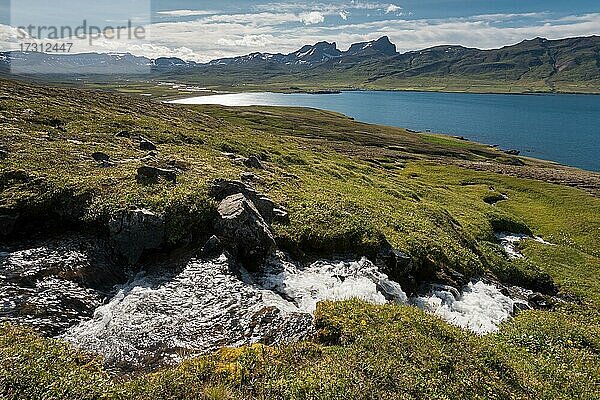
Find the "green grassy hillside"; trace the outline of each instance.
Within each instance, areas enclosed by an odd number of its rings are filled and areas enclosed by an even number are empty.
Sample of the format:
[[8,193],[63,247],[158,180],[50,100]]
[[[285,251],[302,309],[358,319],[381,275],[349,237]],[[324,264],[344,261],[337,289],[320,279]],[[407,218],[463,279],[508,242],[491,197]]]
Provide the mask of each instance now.
[[[191,235],[199,237],[216,205],[207,194],[207,183],[214,178],[237,178],[245,171],[258,175],[258,188],[289,209],[291,224],[274,226],[279,246],[296,254],[371,253],[385,240],[413,257],[420,271],[451,268],[471,276],[493,274],[501,280],[531,287],[552,279],[569,302],[557,303],[551,311],[525,311],[502,326],[499,333],[479,337],[406,305],[373,306],[357,301],[320,304],[316,317],[317,337],[312,341],[277,347],[256,346],[222,351],[182,363],[179,367],[128,377],[116,377],[104,370],[100,361],[56,340],[43,339],[28,330],[7,325],[0,327],[0,399],[99,398],[262,398],[309,399],[436,398],[595,399],[600,393],[600,219],[600,175],[536,160],[509,156],[493,148],[440,135],[414,134],[400,129],[360,123],[331,112],[291,108],[195,106],[188,107],[156,103],[142,98],[87,91],[32,86],[1,80],[0,119],[0,145],[8,157],[0,161],[0,214],[19,214],[27,220],[46,219],[102,232],[109,216],[122,208],[145,207],[167,215],[169,240],[175,247]],[[556,246],[527,241],[523,245],[524,260],[508,260],[493,236],[495,228],[534,232]],[[135,170],[144,164],[181,169],[177,184],[138,185]],[[140,150],[134,141],[114,135],[123,130],[152,139],[159,147],[155,156]],[[222,153],[260,156],[267,169],[249,170]],[[98,150],[108,154],[116,165],[101,169],[90,155]],[[492,205],[485,200],[505,194],[509,199]]]

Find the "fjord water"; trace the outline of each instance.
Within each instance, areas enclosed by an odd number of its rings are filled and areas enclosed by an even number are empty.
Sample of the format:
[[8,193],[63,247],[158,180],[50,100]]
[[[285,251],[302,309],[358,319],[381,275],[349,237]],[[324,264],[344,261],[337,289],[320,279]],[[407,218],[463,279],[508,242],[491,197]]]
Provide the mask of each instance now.
[[232,106],[267,105],[311,107],[339,112],[364,122],[463,136],[477,142],[499,145],[502,149],[516,149],[522,151],[522,155],[554,161],[567,165],[600,172],[600,96],[562,94],[558,95],[520,95],[419,92],[350,91],[337,94],[305,94],[249,93],[207,96],[174,101],[181,104],[218,104]]

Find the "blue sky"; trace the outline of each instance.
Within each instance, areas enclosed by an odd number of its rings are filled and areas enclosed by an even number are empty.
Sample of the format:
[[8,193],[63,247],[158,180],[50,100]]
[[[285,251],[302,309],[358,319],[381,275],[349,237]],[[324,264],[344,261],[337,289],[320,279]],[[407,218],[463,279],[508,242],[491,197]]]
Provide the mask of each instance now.
[[[83,18],[108,23],[127,18],[152,19],[146,43],[97,43],[93,51],[125,51],[148,56],[175,56],[200,61],[255,52],[291,52],[305,44],[322,40],[335,41],[342,50],[354,42],[374,39],[387,34],[402,52],[442,44],[459,44],[472,47],[489,48],[512,44],[539,36],[555,39],[573,36],[600,34],[600,0],[549,1],[533,0],[512,1],[504,0],[444,0],[338,1],[334,0],[300,1],[234,1],[164,0],[109,0],[85,3],[72,0],[14,0],[19,19],[42,21],[57,18],[74,23]],[[9,12],[8,1],[0,0],[0,23],[7,25]],[[4,31],[0,30],[0,46],[13,40],[9,28],[4,25]],[[33,7],[27,4],[38,1],[38,6]]]

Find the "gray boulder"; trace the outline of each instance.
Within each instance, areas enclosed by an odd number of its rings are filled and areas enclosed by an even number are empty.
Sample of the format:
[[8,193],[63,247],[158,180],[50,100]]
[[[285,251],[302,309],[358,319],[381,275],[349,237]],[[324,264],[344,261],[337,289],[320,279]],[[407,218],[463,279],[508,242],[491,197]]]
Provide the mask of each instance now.
[[218,179],[213,182],[210,188],[210,193],[216,200],[220,201],[235,194],[242,194],[253,203],[267,224],[274,222],[287,223],[289,219],[287,210],[278,205],[266,196],[258,192],[248,185],[240,181]]
[[380,270],[392,280],[400,284],[405,292],[410,295],[416,291],[417,287],[416,281],[413,275],[414,271],[414,266],[410,256],[390,247],[386,246],[380,250],[376,257],[376,264]]
[[255,156],[251,156],[249,157],[243,161],[244,165],[249,168],[260,169],[264,169],[264,166],[263,166],[261,161]]
[[245,266],[251,270],[256,268],[270,255],[276,250],[275,240],[269,226],[251,200],[242,193],[237,193],[222,200],[218,207],[218,216],[215,222],[215,229],[218,235]]
[[137,263],[145,250],[156,250],[163,246],[165,235],[165,222],[164,217],[144,209],[136,209],[114,217],[109,222],[109,227],[111,240],[115,249],[128,260],[131,265]]
[[175,170],[167,169],[163,169],[155,167],[149,166],[143,166],[138,168],[136,178],[137,182],[143,184],[152,184],[158,182],[161,177],[168,181],[173,183],[177,183],[177,174]]

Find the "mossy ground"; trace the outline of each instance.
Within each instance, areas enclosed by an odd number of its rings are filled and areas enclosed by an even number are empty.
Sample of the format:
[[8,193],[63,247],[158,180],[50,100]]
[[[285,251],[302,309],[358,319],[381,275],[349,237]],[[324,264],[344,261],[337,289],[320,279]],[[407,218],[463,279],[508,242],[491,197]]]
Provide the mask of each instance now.
[[[531,287],[553,278],[563,292],[577,297],[577,304],[558,305],[554,311],[527,311],[505,324],[498,334],[479,338],[408,306],[371,306],[357,301],[321,304],[316,318],[320,336],[315,342],[270,348],[260,346],[224,351],[184,363],[179,367],[122,381],[109,376],[99,362],[56,341],[42,339],[27,330],[6,326],[0,331],[0,396],[11,398],[508,398],[597,398],[600,391],[600,274],[600,200],[594,187],[584,190],[521,177],[557,177],[569,186],[597,180],[596,174],[509,156],[489,147],[442,136],[409,133],[401,129],[362,124],[335,113],[303,109],[251,107],[238,109],[213,106],[186,107],[155,103],[145,99],[108,93],[28,86],[2,80],[3,95],[0,101],[0,143],[9,153],[0,163],[0,210],[34,219],[47,215],[88,227],[103,227],[108,216],[125,208],[144,207],[168,214],[170,242],[177,244],[202,231],[216,206],[207,194],[207,182],[215,178],[236,178],[248,170],[221,153],[260,156],[268,169],[254,172],[259,178],[258,187],[290,210],[291,224],[274,226],[280,244],[290,251],[310,254],[340,252],[370,254],[385,240],[414,257],[420,269],[449,267],[471,275],[494,274],[503,280]],[[497,229],[529,230],[555,245],[551,247],[527,240],[522,247],[527,261],[508,261],[492,234]],[[136,184],[134,171],[144,163],[163,167],[176,166],[181,169],[177,186],[164,182],[148,186]],[[136,135],[143,135],[158,144],[158,156],[149,158],[137,147]],[[116,166],[102,169],[90,157],[95,150],[109,154]],[[509,198],[492,205],[485,201],[502,194]],[[121,130],[128,130],[135,139],[114,137]]]

